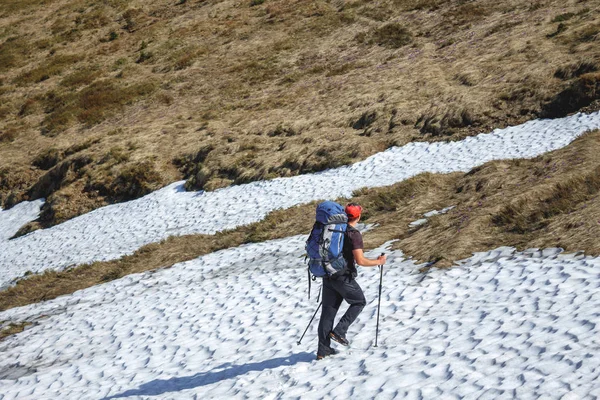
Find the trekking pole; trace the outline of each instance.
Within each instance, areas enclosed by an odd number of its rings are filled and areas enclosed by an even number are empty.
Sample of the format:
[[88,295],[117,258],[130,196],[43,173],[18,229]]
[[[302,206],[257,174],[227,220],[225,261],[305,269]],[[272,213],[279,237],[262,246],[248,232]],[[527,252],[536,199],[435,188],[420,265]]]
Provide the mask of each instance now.
[[[377,347],[378,333],[379,322],[380,310],[381,296],[382,288],[383,268],[383,264],[379,266],[380,270],[380,276],[379,293],[378,306],[377,313],[377,317],[376,334],[375,343],[374,347]],[[382,253],[381,256],[385,256],[385,253]]]
[[322,304],[322,301],[321,301],[318,306],[309,323],[300,339],[298,340],[297,344],[300,345],[302,340],[310,326],[316,315]]

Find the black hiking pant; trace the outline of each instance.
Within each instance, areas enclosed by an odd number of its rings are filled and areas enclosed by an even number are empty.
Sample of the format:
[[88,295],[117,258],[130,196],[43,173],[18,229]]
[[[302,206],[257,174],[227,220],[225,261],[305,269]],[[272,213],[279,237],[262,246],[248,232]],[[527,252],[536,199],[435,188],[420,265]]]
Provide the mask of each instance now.
[[[318,335],[319,341],[317,355],[328,355],[330,351],[330,339],[329,335],[332,330],[336,335],[345,337],[349,327],[355,320],[365,306],[366,302],[363,291],[353,277],[348,275],[339,277],[337,279],[323,278],[322,305],[322,310],[318,330]],[[334,320],[343,299],[351,305],[339,321],[334,330],[333,328]]]

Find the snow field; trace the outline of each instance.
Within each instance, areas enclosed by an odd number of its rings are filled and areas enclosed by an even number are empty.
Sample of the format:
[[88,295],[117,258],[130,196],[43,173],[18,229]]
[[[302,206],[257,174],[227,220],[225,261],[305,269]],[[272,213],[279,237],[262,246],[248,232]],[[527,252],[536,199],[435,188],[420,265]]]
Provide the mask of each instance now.
[[[305,235],[284,239],[223,250],[160,271],[138,274],[49,301],[0,313],[0,320],[19,322],[27,319],[36,324],[0,344],[0,399],[230,399],[332,399],[336,398],[419,399],[438,398],[509,399],[595,399],[600,397],[600,310],[600,259],[577,254],[563,255],[556,249],[518,253],[508,247],[477,254],[453,269],[417,273],[419,266],[404,258],[401,252],[387,250],[378,348],[374,348],[379,276],[377,268],[360,268],[359,284],[363,287],[368,303],[348,334],[352,344],[338,355],[315,362],[317,317],[300,346],[295,345],[317,306],[315,286],[310,304],[306,297],[306,273],[302,258]],[[374,258],[386,245],[367,254]]]
[[8,210],[2,210],[0,207],[0,250],[2,247],[2,243],[9,240],[22,226],[38,218],[40,210],[45,200],[41,199],[30,202],[23,202],[16,205],[12,208]]
[[600,128],[600,112],[587,115],[579,114],[560,119],[530,121],[525,124],[467,138],[461,142],[411,143],[401,147],[392,148],[353,165],[319,173],[257,182],[226,188],[208,193],[183,191],[183,182],[177,182],[138,200],[104,207],[49,229],[38,231],[12,241],[0,240],[0,290],[27,271],[40,272],[46,269],[59,269],[95,261],[115,259],[133,252],[146,244],[159,241],[173,235],[211,233],[262,220],[270,211],[320,199],[332,199],[342,196],[350,196],[353,191],[362,187],[375,187],[393,184],[423,172],[444,173],[469,170],[476,166],[495,159],[527,158],[564,147],[585,131]]

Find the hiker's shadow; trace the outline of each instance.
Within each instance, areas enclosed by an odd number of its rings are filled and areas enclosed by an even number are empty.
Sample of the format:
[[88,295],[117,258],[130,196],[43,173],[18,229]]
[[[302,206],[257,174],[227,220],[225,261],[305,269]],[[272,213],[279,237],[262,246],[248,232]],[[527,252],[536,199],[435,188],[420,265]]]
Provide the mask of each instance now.
[[164,380],[158,379],[141,385],[139,388],[128,390],[122,393],[107,397],[101,400],[107,400],[127,397],[132,396],[155,396],[178,391],[200,387],[212,384],[220,381],[237,377],[252,371],[263,371],[269,369],[273,369],[282,366],[289,366],[304,362],[309,362],[313,360],[314,354],[305,352],[283,357],[258,362],[239,365],[223,364],[210,371],[198,373],[192,376],[171,378]]

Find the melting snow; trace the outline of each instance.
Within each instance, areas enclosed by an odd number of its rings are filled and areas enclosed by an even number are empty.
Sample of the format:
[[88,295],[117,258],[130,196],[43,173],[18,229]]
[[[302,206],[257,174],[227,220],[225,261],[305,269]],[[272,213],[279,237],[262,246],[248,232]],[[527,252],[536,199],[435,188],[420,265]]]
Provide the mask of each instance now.
[[0,288],[29,271],[40,272],[46,269],[61,269],[73,265],[117,258],[133,252],[145,244],[159,241],[173,235],[200,233],[212,233],[261,220],[270,211],[316,200],[350,196],[355,189],[390,185],[423,172],[445,173],[469,170],[476,166],[495,159],[533,157],[565,146],[584,132],[600,127],[600,112],[587,115],[579,114],[560,119],[530,121],[525,124],[467,138],[461,142],[411,143],[402,147],[392,148],[353,165],[310,175],[274,179],[225,188],[214,192],[184,192],[182,182],[177,182],[138,200],[104,207],[49,229],[35,232],[24,237],[9,241],[0,241]]
[[[477,254],[452,269],[432,270],[425,275],[398,251],[390,252],[384,271],[378,348],[373,347],[376,319],[379,276],[377,269],[360,268],[359,281],[369,302],[347,335],[352,343],[335,356],[316,362],[316,319],[299,347],[296,343],[318,304],[306,299],[306,275],[302,260],[304,235],[224,250],[159,271],[134,275],[50,301],[0,313],[0,320],[35,322],[31,328],[0,343],[0,399],[235,399],[414,398],[560,399],[566,397],[593,399],[600,396],[600,311],[600,259],[580,255],[561,255],[559,249],[533,250],[519,254],[509,247]],[[374,258],[382,249],[375,249],[369,255]]]
[[435,210],[422,214],[426,218],[419,219],[410,223],[409,226],[411,227],[415,227],[423,225],[427,223],[429,218],[433,216],[444,214],[456,207],[454,206],[450,206],[440,210]]
[[38,218],[40,211],[40,209],[44,202],[44,199],[28,202],[22,202],[16,205],[12,208],[8,210],[2,210],[0,207],[0,249],[2,249],[2,243],[10,239],[24,225]]

